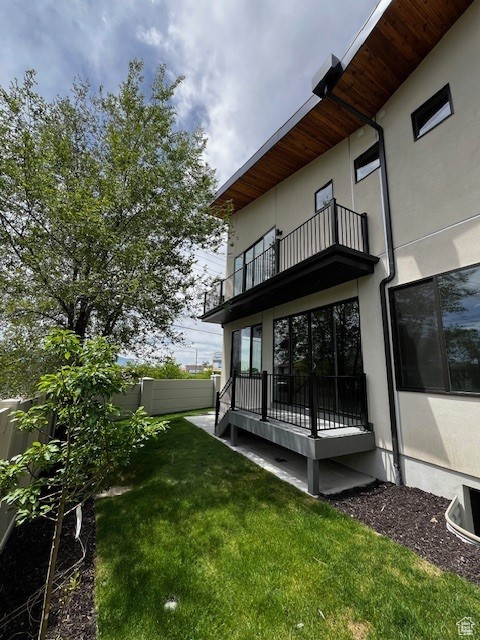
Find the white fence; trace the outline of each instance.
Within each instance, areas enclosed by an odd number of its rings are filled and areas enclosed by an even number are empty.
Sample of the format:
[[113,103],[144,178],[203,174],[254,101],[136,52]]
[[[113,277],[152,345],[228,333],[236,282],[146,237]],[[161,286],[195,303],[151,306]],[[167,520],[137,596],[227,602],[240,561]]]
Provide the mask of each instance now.
[[[200,379],[156,380],[149,378],[145,378],[128,389],[126,393],[114,397],[113,401],[126,412],[134,411],[142,405],[150,416],[196,409],[201,409],[214,406],[216,393],[220,388],[220,376],[214,374],[209,380]],[[17,410],[28,410],[32,404],[32,400],[25,400],[13,399],[0,401],[0,459],[10,459],[14,456],[25,451],[33,441],[45,442],[47,438],[47,433],[42,434],[37,431],[30,433],[16,429],[10,412]],[[0,554],[3,549],[14,523],[15,512],[3,503],[0,507]]]
[[[15,424],[12,419],[12,412],[16,410],[28,410],[32,405],[32,400],[26,400],[13,399],[9,400],[0,401],[0,459],[9,459],[23,452],[35,441],[46,442],[50,425],[45,433],[41,433],[37,431],[31,432],[21,431],[15,428]],[[0,505],[0,553],[2,550],[14,523],[15,512],[4,504]]]
[[115,396],[113,400],[115,404],[128,411],[133,411],[142,405],[150,416],[205,408],[215,406],[215,400],[216,392],[220,390],[220,376],[212,375],[210,379],[160,379],[144,378],[137,384],[133,386],[124,394]]

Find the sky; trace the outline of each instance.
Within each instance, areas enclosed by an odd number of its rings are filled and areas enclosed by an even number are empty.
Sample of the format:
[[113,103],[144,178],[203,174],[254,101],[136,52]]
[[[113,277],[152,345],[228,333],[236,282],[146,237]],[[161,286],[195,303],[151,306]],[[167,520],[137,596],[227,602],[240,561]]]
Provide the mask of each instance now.
[[[30,68],[37,70],[38,91],[48,98],[67,93],[74,77],[88,78],[95,88],[99,85],[114,90],[125,76],[129,59],[144,59],[147,82],[158,64],[165,63],[171,76],[186,76],[174,97],[180,127],[191,131],[201,124],[208,139],[206,159],[215,170],[219,187],[311,96],[311,79],[330,52],[341,58],[376,5],[376,0],[0,0],[0,37],[1,47],[0,86],[6,86],[15,77],[19,78]],[[184,333],[185,344],[171,347],[171,354],[181,363],[211,361],[213,352],[221,350],[221,327],[180,317],[177,328]],[[224,257],[200,252],[197,271],[206,268],[211,276],[224,275]]]

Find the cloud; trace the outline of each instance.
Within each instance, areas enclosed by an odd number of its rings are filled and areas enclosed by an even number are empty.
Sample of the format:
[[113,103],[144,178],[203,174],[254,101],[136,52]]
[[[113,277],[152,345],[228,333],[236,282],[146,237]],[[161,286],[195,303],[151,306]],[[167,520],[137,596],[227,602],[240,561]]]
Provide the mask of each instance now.
[[138,27],[136,34],[138,39],[146,44],[154,47],[158,47],[164,44],[164,39],[161,33],[157,29],[153,27],[147,28],[142,27]]
[[[297,0],[223,0],[219,1],[201,0],[71,0],[67,2],[20,0],[9,2],[3,0],[0,39],[2,43],[2,64],[0,68],[0,84],[4,86],[30,68],[38,70],[39,91],[48,98],[68,92],[74,77],[88,77],[93,84],[113,89],[125,78],[128,61],[135,57],[145,60],[145,73],[147,83],[159,63],[166,63],[171,74],[186,76],[176,93],[175,103],[181,127],[190,129],[202,124],[208,137],[207,160],[216,170],[219,183],[223,183],[311,96],[311,78],[330,52],[341,57],[376,4],[375,0]],[[192,329],[222,331],[214,325],[194,323],[186,339],[204,354],[218,350],[221,339]],[[213,273],[223,272],[217,260],[201,259]],[[192,353],[180,361],[191,361]]]
[[209,141],[207,156],[210,164],[217,169],[219,182],[223,182],[257,150],[311,95],[310,84],[313,75],[331,51],[341,56],[375,5],[372,0],[346,0],[336,3],[324,0],[303,0],[294,4],[289,0],[251,0],[216,2],[199,2],[195,0],[168,1],[168,27],[165,36],[171,50],[175,52],[174,70],[185,75],[186,79],[177,93],[179,115],[185,124],[195,120],[195,113],[205,114],[203,122]]
[[162,0],[147,2],[143,0],[72,0],[68,2],[17,0],[3,3],[0,36],[3,45],[0,81],[2,85],[33,67],[37,69],[40,88],[48,97],[67,92],[74,76],[88,76],[94,83],[113,88],[124,77],[129,59],[139,57],[145,59],[147,80],[158,63],[165,62],[174,74],[187,76],[176,95],[176,105],[182,125],[190,128],[202,123],[209,138],[208,159],[218,172],[219,181],[223,183],[310,95],[310,80],[330,51],[341,56],[375,5],[375,0],[303,0],[294,3],[290,0],[226,0],[217,3],[206,0]]

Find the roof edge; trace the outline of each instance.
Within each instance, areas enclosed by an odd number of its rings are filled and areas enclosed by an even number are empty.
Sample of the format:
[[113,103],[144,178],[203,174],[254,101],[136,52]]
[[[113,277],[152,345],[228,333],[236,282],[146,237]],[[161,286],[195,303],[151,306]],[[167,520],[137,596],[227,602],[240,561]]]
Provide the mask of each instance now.
[[[215,194],[214,203],[240,178],[250,169],[282,138],[289,133],[305,115],[322,101],[317,95],[313,95],[253,154],[219,189]],[[375,27],[392,0],[380,0],[349,46],[345,54],[340,61],[332,54],[328,57],[326,61],[315,75],[312,84],[315,82],[315,79],[323,77],[324,73],[324,68],[327,63],[330,67],[334,62],[340,64],[343,73],[358,51]]]

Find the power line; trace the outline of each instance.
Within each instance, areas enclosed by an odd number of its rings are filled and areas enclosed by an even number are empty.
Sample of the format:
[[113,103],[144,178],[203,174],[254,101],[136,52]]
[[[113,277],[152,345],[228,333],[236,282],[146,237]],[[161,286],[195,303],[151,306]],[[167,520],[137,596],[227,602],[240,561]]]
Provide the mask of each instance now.
[[198,269],[200,274],[201,273],[205,270],[208,274],[216,276],[224,275],[223,274],[216,271],[215,270],[215,269],[204,266],[197,265],[193,265],[193,269]]
[[222,335],[222,333],[212,332],[207,330],[192,328],[194,327],[189,327],[181,325],[174,324],[170,326],[177,328],[206,333],[219,336],[220,338]]
[[225,260],[222,260],[220,257],[217,261],[215,256],[210,255],[206,254],[208,255],[203,255],[199,257],[203,260],[211,261],[213,263],[217,263],[222,266],[224,266],[225,262]]

